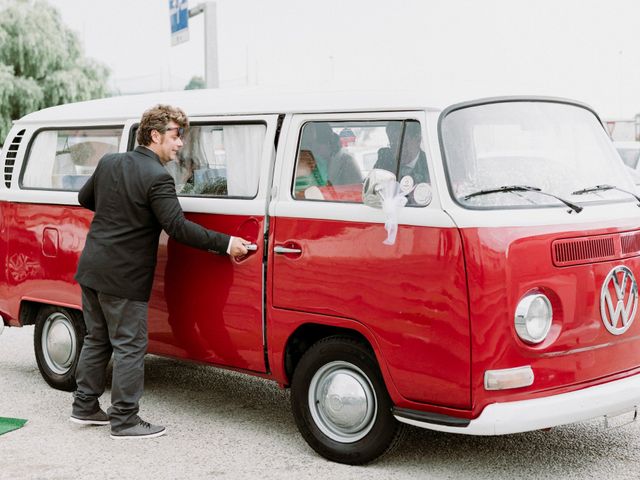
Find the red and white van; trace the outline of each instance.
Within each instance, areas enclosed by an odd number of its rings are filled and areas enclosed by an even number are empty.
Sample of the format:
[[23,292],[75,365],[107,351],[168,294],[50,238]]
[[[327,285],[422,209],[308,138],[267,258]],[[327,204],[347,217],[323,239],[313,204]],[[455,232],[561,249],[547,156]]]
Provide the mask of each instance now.
[[[168,165],[187,216],[204,226],[251,240],[257,247],[239,262],[180,245],[162,235],[149,315],[149,353],[192,360],[268,378],[291,389],[292,409],[300,431],[312,448],[331,460],[355,464],[370,461],[396,444],[404,424],[463,434],[492,435],[529,431],[600,417],[610,420],[635,419],[640,401],[640,322],[636,322],[640,265],[640,199],[597,115],[586,105],[553,98],[495,98],[455,105],[443,110],[429,107],[421,97],[395,95],[386,99],[363,94],[273,95],[245,92],[206,90],[114,98],[61,106],[32,113],[14,123],[1,153],[3,172],[0,194],[0,313],[7,326],[35,325],[35,355],[44,379],[54,387],[70,391],[84,333],[79,288],[73,279],[92,213],[78,206],[77,192],[104,153],[134,148],[136,125],[144,109],[161,102],[179,106],[188,113],[193,124],[179,162]],[[383,210],[386,181],[397,176],[409,201]],[[426,160],[426,172],[414,178],[399,171],[407,156],[409,165]],[[381,156],[391,158],[396,167],[381,171]],[[385,225],[398,228],[395,240],[389,242]],[[346,130],[350,141],[339,141]]]

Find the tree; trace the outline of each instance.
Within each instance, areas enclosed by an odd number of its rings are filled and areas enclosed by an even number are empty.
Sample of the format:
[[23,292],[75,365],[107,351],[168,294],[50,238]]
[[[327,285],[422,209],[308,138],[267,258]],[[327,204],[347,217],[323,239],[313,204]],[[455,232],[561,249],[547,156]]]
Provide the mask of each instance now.
[[185,90],[199,89],[203,89],[206,88],[206,83],[204,79],[202,77],[198,76],[193,76],[185,87]]
[[10,2],[0,2],[0,142],[6,137],[12,121],[38,109],[66,103],[103,97],[107,95],[108,67],[84,57],[80,43],[75,33],[63,24],[59,12],[43,0],[14,0]]

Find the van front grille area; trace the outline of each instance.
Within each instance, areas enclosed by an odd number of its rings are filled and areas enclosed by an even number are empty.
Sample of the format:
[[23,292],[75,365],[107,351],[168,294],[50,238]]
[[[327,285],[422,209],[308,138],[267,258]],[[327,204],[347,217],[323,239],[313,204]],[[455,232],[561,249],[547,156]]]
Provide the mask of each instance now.
[[20,130],[16,135],[12,141],[7,148],[5,157],[4,162],[4,178],[6,187],[10,189],[12,176],[19,147],[26,130]]
[[552,253],[554,266],[566,266],[614,260],[627,257],[640,255],[640,231],[615,234],[557,240],[552,243]]

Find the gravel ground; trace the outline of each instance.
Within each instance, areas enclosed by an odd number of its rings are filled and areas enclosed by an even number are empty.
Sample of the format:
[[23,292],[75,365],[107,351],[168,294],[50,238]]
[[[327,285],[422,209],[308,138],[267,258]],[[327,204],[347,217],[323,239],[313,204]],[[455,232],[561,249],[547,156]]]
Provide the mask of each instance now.
[[[167,425],[168,435],[156,439],[121,441],[110,440],[108,427],[83,427],[69,422],[71,394],[49,388],[38,372],[33,352],[33,327],[5,329],[0,338],[0,416],[24,418],[29,422],[22,429],[0,436],[0,479],[184,479],[286,478],[397,479],[493,479],[540,478],[583,479],[587,478],[640,479],[640,423],[605,430],[595,421],[551,430],[499,437],[472,437],[446,434],[411,428],[397,450],[368,466],[354,467],[331,463],[316,455],[306,444],[297,431],[289,409],[289,393],[271,382],[231,372],[150,356],[146,359],[146,388],[141,407],[142,418]],[[108,391],[101,401],[104,407],[109,406]]]

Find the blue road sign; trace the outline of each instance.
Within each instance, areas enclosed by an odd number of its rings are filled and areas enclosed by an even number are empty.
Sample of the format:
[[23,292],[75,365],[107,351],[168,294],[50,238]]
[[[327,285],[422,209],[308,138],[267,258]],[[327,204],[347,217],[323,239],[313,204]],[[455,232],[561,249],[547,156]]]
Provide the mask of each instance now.
[[171,42],[173,46],[186,41],[189,39],[188,23],[189,15],[188,0],[169,0],[171,32]]

